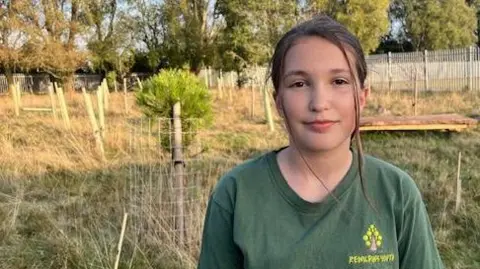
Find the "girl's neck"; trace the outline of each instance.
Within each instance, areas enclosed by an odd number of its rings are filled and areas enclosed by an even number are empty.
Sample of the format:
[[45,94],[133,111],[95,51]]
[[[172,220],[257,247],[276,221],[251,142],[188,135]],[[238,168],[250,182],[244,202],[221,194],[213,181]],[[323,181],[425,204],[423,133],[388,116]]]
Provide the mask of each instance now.
[[[327,152],[319,152],[303,151],[300,153],[299,149],[291,146],[285,149],[285,159],[289,162],[291,169],[299,174],[304,175],[306,179],[315,179],[315,175],[318,177],[328,185],[336,185],[344,176],[348,171],[351,165],[353,157],[348,143],[347,143]],[[313,175],[311,170],[315,173]]]

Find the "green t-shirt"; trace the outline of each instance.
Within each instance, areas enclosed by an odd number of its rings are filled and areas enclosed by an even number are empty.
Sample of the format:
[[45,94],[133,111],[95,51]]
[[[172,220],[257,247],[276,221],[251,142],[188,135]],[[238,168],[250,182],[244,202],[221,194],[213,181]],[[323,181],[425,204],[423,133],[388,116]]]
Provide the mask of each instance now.
[[336,199],[331,194],[321,203],[311,203],[304,200],[291,189],[282,175],[276,159],[277,149],[246,162],[229,171],[216,185],[209,201],[205,219],[198,269],[231,269],[235,268],[262,269],[378,268],[423,269],[441,269],[443,265],[434,238],[427,212],[420,193],[412,178],[397,167],[368,155],[364,155],[364,175],[368,196],[374,206],[373,209],[364,196],[358,174],[358,159],[354,157],[351,167],[341,182],[332,192]]

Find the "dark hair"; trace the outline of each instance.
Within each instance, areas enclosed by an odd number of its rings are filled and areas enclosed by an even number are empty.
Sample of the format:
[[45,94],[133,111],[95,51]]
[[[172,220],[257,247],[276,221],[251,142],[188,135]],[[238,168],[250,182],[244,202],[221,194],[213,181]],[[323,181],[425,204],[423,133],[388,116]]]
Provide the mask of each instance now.
[[[348,63],[351,75],[354,79],[354,88],[355,110],[356,114],[355,121],[355,129],[351,136],[351,140],[355,139],[357,149],[360,178],[363,192],[368,201],[372,205],[366,193],[365,181],[363,175],[363,151],[360,137],[359,126],[360,119],[359,98],[359,90],[364,88],[367,75],[367,65],[362,47],[358,39],[343,25],[331,18],[325,15],[317,15],[311,19],[297,25],[286,33],[279,41],[276,46],[272,59],[270,63],[271,67],[270,75],[274,88],[274,99],[278,97],[280,86],[280,82],[284,72],[284,60],[287,53],[297,40],[304,37],[319,37],[325,39],[338,47],[342,52]],[[355,59],[354,63],[355,69],[347,56],[347,50],[353,55]],[[306,163],[312,173],[314,172]],[[360,84],[361,85],[357,85],[357,78]]]

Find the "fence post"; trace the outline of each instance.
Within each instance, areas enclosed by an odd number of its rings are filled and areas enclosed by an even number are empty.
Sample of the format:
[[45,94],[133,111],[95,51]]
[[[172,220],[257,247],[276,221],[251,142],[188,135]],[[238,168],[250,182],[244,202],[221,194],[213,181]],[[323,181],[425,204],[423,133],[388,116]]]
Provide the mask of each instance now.
[[468,50],[469,51],[468,56],[469,65],[469,69],[468,76],[469,74],[468,81],[468,88],[471,92],[473,88],[473,56],[474,50],[473,46],[470,46]]
[[392,65],[392,58],[390,50],[388,53],[388,73],[389,87],[389,91],[393,90],[392,89],[392,73],[391,69]]
[[177,203],[176,222],[176,229],[178,232],[178,244],[183,247],[185,231],[184,214],[184,205],[183,207],[184,197],[183,189],[184,183],[184,164],[182,148],[182,125],[180,115],[181,117],[181,107],[178,101],[173,108],[173,117],[174,137],[173,154],[172,158],[174,163],[174,179],[176,184],[177,194],[177,198],[176,205]]
[[428,51],[426,50],[424,50],[424,84],[425,82],[424,87],[426,92],[427,91],[429,87],[428,76]]

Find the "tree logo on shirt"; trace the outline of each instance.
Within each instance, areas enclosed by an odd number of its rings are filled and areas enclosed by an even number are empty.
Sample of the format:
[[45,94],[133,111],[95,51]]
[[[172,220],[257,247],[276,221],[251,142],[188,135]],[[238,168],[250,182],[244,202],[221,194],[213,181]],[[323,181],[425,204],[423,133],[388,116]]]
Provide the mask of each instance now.
[[370,225],[366,233],[363,237],[363,239],[367,248],[374,252],[380,247],[381,247],[383,243],[383,239],[382,236],[378,230],[374,224]]

